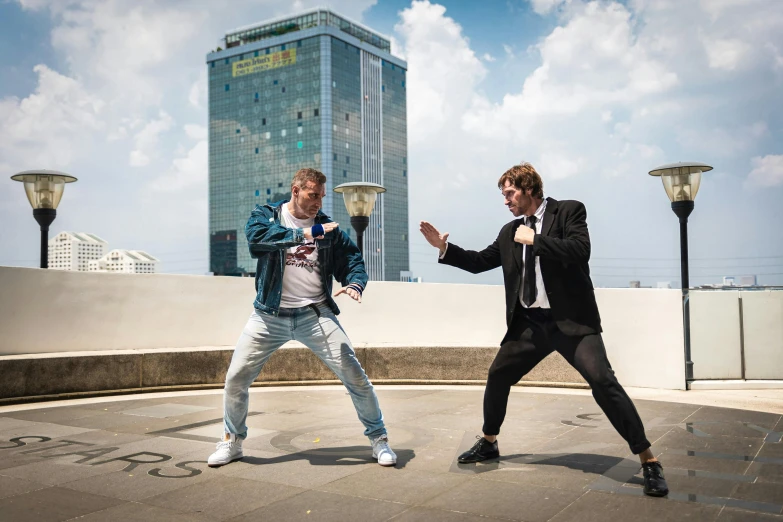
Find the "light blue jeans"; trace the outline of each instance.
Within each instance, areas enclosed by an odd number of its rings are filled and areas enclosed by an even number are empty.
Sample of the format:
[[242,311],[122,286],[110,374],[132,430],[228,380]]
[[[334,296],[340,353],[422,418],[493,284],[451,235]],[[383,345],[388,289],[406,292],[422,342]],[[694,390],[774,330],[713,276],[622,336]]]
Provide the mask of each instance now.
[[345,386],[350,395],[359,418],[366,428],[364,432],[371,440],[386,433],[383,417],[375,391],[356,357],[350,341],[334,314],[325,303],[317,305],[319,315],[312,307],[290,308],[281,308],[278,317],[254,311],[250,317],[236,346],[226,377],[224,392],[224,431],[246,439],[248,429],[246,425],[249,402],[249,388],[258,376],[269,357],[288,340],[295,340],[309,347],[337,376]]

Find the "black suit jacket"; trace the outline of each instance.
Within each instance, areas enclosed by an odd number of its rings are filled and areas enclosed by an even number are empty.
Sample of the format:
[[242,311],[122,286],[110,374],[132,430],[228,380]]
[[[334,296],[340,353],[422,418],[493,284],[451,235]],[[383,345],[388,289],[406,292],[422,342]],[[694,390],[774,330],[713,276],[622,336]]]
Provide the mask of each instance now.
[[[602,332],[600,318],[589,273],[590,242],[586,219],[585,205],[577,201],[559,201],[548,197],[540,235],[536,233],[532,247],[535,255],[540,258],[541,273],[554,320],[561,331],[567,335],[578,336]],[[522,222],[521,218],[504,225],[494,243],[481,251],[465,250],[450,242],[445,255],[439,262],[474,273],[480,273],[502,266],[505,286],[507,327],[511,328],[518,302],[522,272],[524,264],[522,245],[514,241],[515,230]]]

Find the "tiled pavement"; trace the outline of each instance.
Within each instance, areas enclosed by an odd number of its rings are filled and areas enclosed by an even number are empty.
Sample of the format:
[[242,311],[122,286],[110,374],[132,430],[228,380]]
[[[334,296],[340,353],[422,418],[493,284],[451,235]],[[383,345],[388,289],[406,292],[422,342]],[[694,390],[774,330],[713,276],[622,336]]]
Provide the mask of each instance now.
[[104,402],[94,400],[11,412],[0,408],[0,521],[98,521],[333,520],[458,521],[515,520],[538,522],[652,520],[783,521],[783,426],[782,415],[658,401],[635,401],[651,441],[664,464],[671,490],[668,498],[654,499],[643,496],[638,463],[589,395],[512,393],[500,443],[501,459],[477,465],[457,465],[456,456],[471,445],[481,426],[482,391],[478,388],[376,387],[399,461],[396,469],[382,468],[375,464],[350,400],[342,388],[255,388],[251,396],[250,437],[245,444],[245,460],[213,470],[204,463],[222,430],[220,393],[149,398],[142,395]]

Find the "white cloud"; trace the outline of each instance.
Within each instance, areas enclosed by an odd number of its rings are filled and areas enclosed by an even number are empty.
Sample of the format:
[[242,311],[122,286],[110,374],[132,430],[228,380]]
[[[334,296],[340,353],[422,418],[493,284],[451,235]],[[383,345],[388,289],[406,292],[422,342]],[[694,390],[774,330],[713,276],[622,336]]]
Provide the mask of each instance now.
[[510,45],[506,44],[503,44],[503,48],[506,55],[510,58],[514,58],[514,53],[513,49]]
[[529,113],[571,113],[612,103],[633,103],[647,95],[667,91],[678,83],[677,75],[666,69],[665,65],[650,57],[646,49],[636,41],[631,13],[622,5],[613,3],[604,5],[596,2],[589,4],[564,25],[555,29],[538,47],[543,63],[526,81],[521,94],[505,99],[505,107]]
[[733,71],[742,62],[744,58],[751,49],[750,45],[743,41],[738,39],[726,39],[722,40],[705,40],[705,47],[708,57],[710,67],[724,70]]
[[407,58],[404,47],[398,39],[393,35],[390,36],[391,52],[392,54],[404,60],[407,60]]
[[206,140],[208,136],[208,129],[204,126],[193,124],[184,124],[184,130],[187,136],[192,139],[197,140]]
[[715,127],[711,128],[688,126],[677,131],[679,142],[688,150],[698,153],[708,153],[712,155],[725,157],[748,151],[754,148],[762,138],[768,135],[768,125],[763,121],[757,121],[746,125],[736,125],[728,127]]
[[448,122],[456,122],[473,97],[475,88],[486,72],[483,65],[470,48],[467,41],[461,34],[461,28],[454,20],[447,16],[445,7],[425,1],[415,1],[401,13],[401,21],[394,29],[405,41],[405,50],[409,67],[408,74],[408,129],[412,141],[427,140],[436,136]]
[[541,153],[537,166],[537,170],[547,174],[547,179],[552,180],[561,179],[576,175],[583,171],[585,164],[585,160],[581,158],[571,159],[567,156],[567,151],[562,150],[560,151],[549,151]]
[[544,15],[549,13],[563,4],[569,3],[571,0],[529,0],[535,12],[541,15]]
[[38,76],[38,84],[34,93],[22,99],[11,97],[0,99],[0,169],[56,168],[67,168],[76,159],[86,154],[93,144],[94,133],[102,128],[101,113],[105,104],[100,98],[85,91],[84,86],[77,80],[59,73],[43,65],[36,65],[34,70]]
[[485,53],[482,57],[483,60],[487,62],[495,62],[496,60],[497,59],[490,54],[489,53]]
[[783,69],[783,54],[779,51],[778,47],[770,42],[765,43],[765,48],[769,51],[772,56],[772,60],[773,68],[777,70]]
[[[633,134],[631,118],[640,118],[652,110],[641,104],[675,88],[679,82],[677,74],[667,69],[665,63],[653,57],[637,37],[637,27],[630,12],[621,4],[595,2],[585,5],[574,4],[563,8],[561,25],[557,27],[535,47],[540,56],[541,65],[523,81],[521,91],[505,95],[500,103],[494,103],[487,99],[478,99],[462,117],[462,129],[468,134],[501,143],[507,148],[522,150],[530,161],[552,168],[551,176],[563,178],[585,172],[587,167],[611,175],[628,170],[617,165],[639,160],[640,145],[648,142],[647,137]],[[611,121],[615,123],[613,128],[605,125]],[[630,114],[618,118],[617,114]]]
[[206,72],[203,69],[198,79],[191,86],[188,97],[188,100],[193,107],[203,110],[207,107],[208,95],[208,84]]
[[[482,223],[502,223],[505,218],[493,184],[503,170],[525,158],[537,167],[555,196],[580,198],[580,192],[557,193],[559,187],[581,187],[581,198],[626,197],[620,190],[646,191],[648,169],[686,157],[705,160],[721,155],[723,164],[750,153],[771,136],[768,124],[757,117],[765,112],[752,107],[758,97],[769,97],[774,89],[763,75],[775,65],[776,49],[783,49],[783,10],[766,1],[767,12],[728,3],[714,15],[705,12],[698,3],[668,0],[590,1],[575,0],[568,2],[535,2],[537,12],[557,14],[557,26],[537,43],[518,42],[541,61],[532,73],[522,74],[506,69],[504,82],[517,73],[518,84],[499,99],[482,94],[487,71],[472,56],[470,42],[446,10],[430,3],[415,3],[401,15],[404,23],[396,29],[410,57],[410,77],[417,76],[408,89],[411,179],[411,222],[429,218],[437,224],[449,223],[454,240],[471,248],[481,247],[487,231],[470,232],[472,219],[461,206],[452,210],[446,202],[467,201],[482,212]],[[441,59],[452,72],[447,80],[454,88],[444,89],[442,75],[427,70]],[[709,56],[705,42],[732,42]],[[411,252],[426,251],[426,245],[419,245],[413,228]],[[425,275],[431,280],[443,272],[434,268]],[[505,44],[505,55],[512,58],[512,46]]]
[[783,185],[783,155],[768,155],[761,157],[753,157],[752,162],[753,168],[748,176],[747,185],[753,187],[773,187]]
[[[281,0],[236,0],[231,9],[215,10],[208,0],[172,0],[165,2],[146,0],[127,2],[120,0],[17,0],[24,9],[46,12],[51,16],[51,46],[68,66],[67,76],[76,79],[85,95],[105,102],[97,123],[109,130],[101,137],[109,142],[127,147],[131,165],[137,168],[150,165],[158,137],[171,127],[164,118],[148,122],[148,114],[161,111],[177,120],[182,112],[206,110],[207,90],[205,53],[215,48],[215,41],[229,29],[318,5],[318,0],[288,2]],[[374,4],[376,0],[343,0],[337,9],[346,15],[358,19],[366,8]],[[173,133],[160,149],[169,155],[178,136]],[[62,140],[74,140],[80,134],[76,131],[62,136]]]
[[174,121],[172,117],[164,111],[160,111],[158,119],[151,120],[135,135],[134,140],[135,147],[130,154],[130,165],[136,167],[142,167],[149,164],[152,156],[156,155],[160,134],[164,133],[173,127]]
[[201,140],[182,157],[174,159],[171,166],[165,174],[165,175],[151,183],[151,188],[156,191],[167,192],[179,191],[192,186],[204,185],[207,181],[208,169],[208,144],[206,140]]

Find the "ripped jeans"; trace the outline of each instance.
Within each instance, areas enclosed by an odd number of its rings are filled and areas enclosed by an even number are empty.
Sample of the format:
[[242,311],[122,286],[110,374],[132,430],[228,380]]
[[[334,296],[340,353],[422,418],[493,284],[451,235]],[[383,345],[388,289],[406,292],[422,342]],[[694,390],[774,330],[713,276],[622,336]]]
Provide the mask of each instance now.
[[258,376],[269,357],[287,341],[294,340],[306,345],[335,373],[345,386],[352,400],[359,418],[365,427],[364,434],[372,439],[386,434],[383,417],[373,386],[357,359],[349,339],[330,308],[324,303],[297,308],[281,308],[278,317],[254,311],[250,317],[236,346],[226,377],[224,392],[224,431],[246,439],[248,429],[246,425],[249,403],[249,388]]

